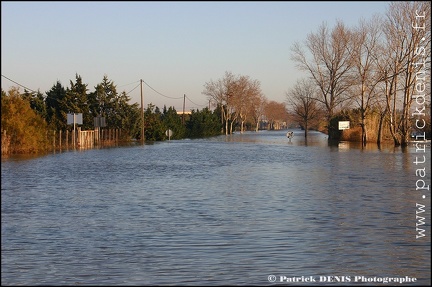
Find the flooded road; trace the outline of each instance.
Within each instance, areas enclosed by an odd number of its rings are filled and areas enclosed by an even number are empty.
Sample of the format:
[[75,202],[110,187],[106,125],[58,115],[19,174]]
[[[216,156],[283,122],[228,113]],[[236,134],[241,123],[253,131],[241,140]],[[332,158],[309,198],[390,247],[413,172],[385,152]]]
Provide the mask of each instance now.
[[[378,149],[372,145],[362,150],[357,144],[343,143],[329,147],[325,135],[313,131],[305,143],[302,132],[296,130],[292,139],[288,140],[283,131],[237,134],[204,139],[169,141],[143,145],[65,152],[27,159],[10,158],[2,160],[1,205],[2,285],[254,285],[286,285],[294,277],[312,278],[321,282],[315,284],[360,285],[356,278],[372,285],[378,285],[367,280],[385,280],[380,278],[414,278],[413,285],[430,285],[430,191],[416,190],[416,149],[412,145],[405,150],[393,147]],[[426,219],[424,237],[416,230],[418,203],[426,206],[419,214]],[[424,181],[430,184],[430,144],[426,156],[428,177]],[[387,286],[401,283],[381,283]]]

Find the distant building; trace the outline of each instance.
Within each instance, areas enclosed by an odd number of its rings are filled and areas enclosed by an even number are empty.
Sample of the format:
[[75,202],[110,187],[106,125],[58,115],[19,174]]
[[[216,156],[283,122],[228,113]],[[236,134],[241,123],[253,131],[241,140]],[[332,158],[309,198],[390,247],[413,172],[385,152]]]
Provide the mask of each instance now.
[[183,111],[177,111],[177,115],[182,118],[182,123],[184,124],[188,119],[189,121],[190,115],[193,113],[190,111],[181,112]]
[[191,115],[192,112],[190,111],[185,111],[184,113],[181,111],[177,111],[178,116],[179,115],[183,115],[183,114],[187,115]]

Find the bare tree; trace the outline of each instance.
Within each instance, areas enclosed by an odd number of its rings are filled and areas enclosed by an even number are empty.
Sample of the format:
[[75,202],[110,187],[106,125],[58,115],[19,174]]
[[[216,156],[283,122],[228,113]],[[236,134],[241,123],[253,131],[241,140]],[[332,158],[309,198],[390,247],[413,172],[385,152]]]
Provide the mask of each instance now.
[[240,76],[235,83],[235,90],[234,103],[236,114],[237,114],[241,124],[240,131],[242,134],[244,130],[244,122],[246,121],[247,117],[247,108],[251,99],[250,98],[248,94],[248,89],[249,81],[248,77],[244,76]]
[[225,72],[225,77],[216,81],[211,80],[210,82],[206,82],[204,86],[206,88],[202,93],[208,96],[211,102],[216,106],[220,105],[221,109],[222,117],[221,116],[222,121],[225,121],[225,133],[227,136],[229,132],[228,123],[233,120],[232,117],[234,115],[233,110],[232,104],[233,96],[233,84],[235,80],[234,75],[230,72]]
[[253,80],[248,76],[239,76],[235,82],[234,102],[234,107],[240,121],[241,127],[241,132],[244,132],[244,125],[248,118],[252,116],[251,114],[252,106],[259,101],[262,94],[260,86],[260,82],[257,80]]
[[261,119],[264,113],[264,107],[267,105],[268,101],[264,95],[260,94],[253,102],[251,102],[249,113],[250,113],[252,119],[255,126],[255,131],[258,132]]
[[284,103],[279,103],[275,101],[271,101],[267,103],[267,104],[264,108],[264,114],[267,119],[269,123],[268,129],[272,130],[275,129],[281,129],[283,123],[287,121],[288,115]]
[[[387,51],[386,58],[383,59],[383,63],[387,65],[385,81],[386,83],[386,103],[389,116],[389,122],[390,132],[396,145],[407,146],[411,128],[411,107],[413,100],[413,96],[416,91],[426,94],[425,72],[430,66],[430,52],[431,36],[430,32],[431,2],[392,2],[387,13],[387,18],[384,27],[384,31],[386,42],[385,50]],[[423,111],[419,110],[419,115],[424,115]]]
[[[352,66],[350,46],[350,33],[345,27],[343,23],[339,21],[330,32],[326,24],[322,24],[316,33],[309,34],[303,46],[296,42],[291,49],[292,53],[291,59],[296,62],[299,69],[309,72],[312,79],[318,87],[321,95],[319,100],[326,106],[329,140],[333,138],[330,121],[334,114],[336,109],[341,103],[347,99],[346,92],[351,84],[350,70]],[[305,50],[310,52],[311,58],[310,60],[306,54]]]
[[378,94],[377,91],[377,86],[382,80],[382,78],[378,68],[378,55],[380,52],[380,41],[382,22],[378,16],[374,16],[369,22],[362,20],[359,22],[359,26],[353,30],[352,44],[353,82],[351,89],[353,95],[353,100],[359,108],[361,120],[362,136],[361,134],[362,145],[366,145],[367,139],[367,133],[366,122],[367,116]]
[[310,81],[302,79],[303,80],[298,80],[294,87],[289,90],[286,94],[286,98],[289,110],[294,116],[294,120],[298,121],[304,128],[304,135],[306,139],[307,137],[309,125],[312,121],[317,120],[320,115],[320,109],[318,105],[316,93],[316,85]]
[[252,107],[258,104],[261,99],[262,95],[259,81],[251,79],[249,76],[243,76],[241,75],[235,76],[230,72],[226,72],[225,77],[217,81],[211,81],[206,83],[203,93],[209,97],[211,102],[222,107],[222,114],[223,112],[222,120],[225,121],[225,133],[228,134],[233,132],[233,127],[239,118],[240,119],[241,125],[241,132],[244,132],[244,124],[249,116],[251,115],[250,111]]
[[386,98],[388,87],[386,77],[385,78],[386,73],[385,72],[387,68],[380,64],[379,63],[377,72],[378,72],[380,76],[383,80],[377,85],[376,89],[377,95],[376,95],[372,104],[372,108],[374,112],[378,113],[379,119],[376,136],[377,138],[377,143],[380,147],[382,140],[382,136],[384,127],[385,119],[388,114],[388,111],[386,102]]

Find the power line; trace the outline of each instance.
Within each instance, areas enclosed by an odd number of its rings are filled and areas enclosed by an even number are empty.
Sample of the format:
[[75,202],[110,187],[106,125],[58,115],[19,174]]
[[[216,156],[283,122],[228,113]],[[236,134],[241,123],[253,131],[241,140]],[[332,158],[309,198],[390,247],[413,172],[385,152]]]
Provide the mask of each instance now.
[[126,93],[126,95],[127,95],[133,91],[141,85],[139,83],[138,85],[133,88],[133,89]]
[[[40,92],[37,92],[24,86],[25,85],[22,85],[3,75],[1,75],[5,78],[22,87],[27,90],[29,90],[34,93],[38,94]],[[49,96],[45,94],[44,99],[47,100],[47,99],[51,99],[56,101],[60,101],[59,99],[52,97]]]
[[23,85],[18,83],[18,82],[15,81],[7,77],[2,74],[1,76],[18,85],[24,88],[25,89],[30,91],[34,93],[39,93],[35,91],[31,89],[30,89]]
[[187,99],[195,105],[198,106],[202,106],[200,107],[205,106],[207,105],[200,105],[194,102],[189,98],[188,97],[187,95],[186,97]]
[[119,88],[133,84],[137,83],[138,82],[139,84],[139,81],[137,81],[127,84],[122,85],[117,88]]
[[[34,93],[39,93],[34,90],[27,87],[9,78],[2,74],[1,76],[25,89]],[[163,94],[159,92],[153,88],[143,80],[144,83],[152,90],[158,94],[164,97],[172,99],[181,99],[184,97],[170,97]],[[189,97],[185,95],[186,98],[192,103],[197,106],[199,106],[201,107],[206,105],[200,105],[192,101]],[[138,85],[133,88],[133,89],[126,93],[127,96],[129,94],[141,85],[139,83]],[[120,87],[130,85],[135,83],[138,81],[136,81],[129,84],[123,85]],[[59,100],[58,99],[47,96],[45,97],[47,98],[51,98],[55,100]]]
[[[184,97],[170,97],[163,94],[157,91],[153,88],[147,83],[143,80],[143,84],[144,83],[151,89],[158,94],[164,97],[172,99],[181,99]],[[207,106],[205,105],[200,105],[192,101],[189,97],[185,95],[186,98],[192,103],[197,106],[204,107],[202,106]]]
[[144,83],[151,89],[158,94],[164,97],[172,99],[181,99],[184,97],[170,97],[163,94],[157,91],[149,85],[143,80]]

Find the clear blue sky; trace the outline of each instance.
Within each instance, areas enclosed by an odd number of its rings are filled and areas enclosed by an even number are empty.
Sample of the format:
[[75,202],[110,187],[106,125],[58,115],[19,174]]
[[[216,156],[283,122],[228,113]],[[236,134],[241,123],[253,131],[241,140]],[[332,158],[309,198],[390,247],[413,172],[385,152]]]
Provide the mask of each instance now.
[[[361,18],[368,19],[374,14],[385,15],[389,2],[162,2],[23,2],[1,1],[1,74],[33,90],[49,91],[58,80],[65,88],[70,86],[70,81],[75,81],[75,74],[80,75],[90,91],[106,76],[116,84],[118,92],[130,92],[131,102],[140,102],[140,87],[134,89],[142,79],[155,90],[168,97],[162,96],[143,84],[145,107],[150,101],[161,108],[173,106],[180,112],[183,105],[183,94],[187,95],[186,110],[204,108],[209,101],[202,93],[206,82],[222,78],[227,70],[236,75],[245,75],[260,81],[262,90],[268,100],[285,101],[285,93],[296,81],[304,76],[290,59],[290,47],[297,41],[302,42],[325,21],[332,28],[337,19],[349,26],[355,26]],[[15,84],[1,76],[1,88],[6,91]]]

